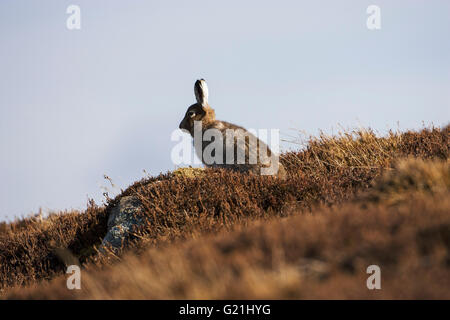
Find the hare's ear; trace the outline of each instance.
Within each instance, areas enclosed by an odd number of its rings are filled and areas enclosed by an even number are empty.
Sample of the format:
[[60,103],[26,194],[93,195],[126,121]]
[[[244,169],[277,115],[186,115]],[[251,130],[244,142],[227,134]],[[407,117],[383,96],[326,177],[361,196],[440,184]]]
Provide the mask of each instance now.
[[208,88],[205,80],[204,79],[200,79],[195,82],[194,90],[197,102],[204,108],[208,106]]

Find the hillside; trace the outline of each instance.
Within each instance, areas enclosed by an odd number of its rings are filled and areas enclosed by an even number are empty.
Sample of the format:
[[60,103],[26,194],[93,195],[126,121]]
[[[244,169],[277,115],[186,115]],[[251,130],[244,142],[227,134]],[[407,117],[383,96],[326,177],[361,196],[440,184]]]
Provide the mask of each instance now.
[[[222,170],[179,170],[137,182],[114,199],[108,199],[108,206],[97,206],[92,201],[84,212],[62,212],[43,219],[33,217],[14,222],[0,224],[0,288],[2,298],[88,299],[241,298],[295,299],[302,298],[450,298],[450,125],[442,129],[436,128],[424,129],[419,132],[390,133],[384,137],[379,137],[369,130],[349,132],[333,137],[323,135],[311,139],[304,150],[282,154],[281,160],[289,176],[285,181],[270,177],[246,175]],[[106,233],[108,214],[121,198],[130,195],[138,197],[143,204],[142,227],[134,231],[133,241],[120,252],[99,255],[97,249]],[[65,264],[78,263],[82,265],[82,289],[71,291],[66,288]],[[382,274],[382,290],[368,290],[366,286],[366,267],[374,264],[380,266]]]

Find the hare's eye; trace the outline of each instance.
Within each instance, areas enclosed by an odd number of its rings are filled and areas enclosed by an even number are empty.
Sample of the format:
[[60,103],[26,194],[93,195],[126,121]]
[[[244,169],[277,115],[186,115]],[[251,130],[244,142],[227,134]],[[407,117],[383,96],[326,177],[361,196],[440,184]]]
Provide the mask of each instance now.
[[188,116],[192,118],[193,117],[197,114],[193,111],[189,111],[188,114]]

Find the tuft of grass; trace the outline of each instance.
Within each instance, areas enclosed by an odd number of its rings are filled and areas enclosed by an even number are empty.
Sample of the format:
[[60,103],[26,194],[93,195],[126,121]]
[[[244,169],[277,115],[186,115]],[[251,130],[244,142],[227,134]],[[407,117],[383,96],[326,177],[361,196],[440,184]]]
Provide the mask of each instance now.
[[387,172],[379,179],[375,182],[373,188],[370,192],[370,199],[376,201],[394,204],[407,198],[411,193],[432,194],[443,194],[450,191],[450,161],[434,160],[427,160],[412,158],[406,158],[396,162],[392,171]]

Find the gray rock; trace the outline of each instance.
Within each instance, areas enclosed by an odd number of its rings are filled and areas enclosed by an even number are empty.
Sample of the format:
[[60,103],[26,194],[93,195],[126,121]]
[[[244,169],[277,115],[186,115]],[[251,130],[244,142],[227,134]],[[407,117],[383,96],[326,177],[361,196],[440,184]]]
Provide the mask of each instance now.
[[136,197],[130,196],[126,196],[121,198],[118,204],[110,210],[107,226],[108,231],[102,242],[101,246],[99,249],[102,253],[107,248],[117,251],[123,247],[132,235],[133,227],[138,226],[142,223],[142,218],[138,216],[142,208],[142,204]]

